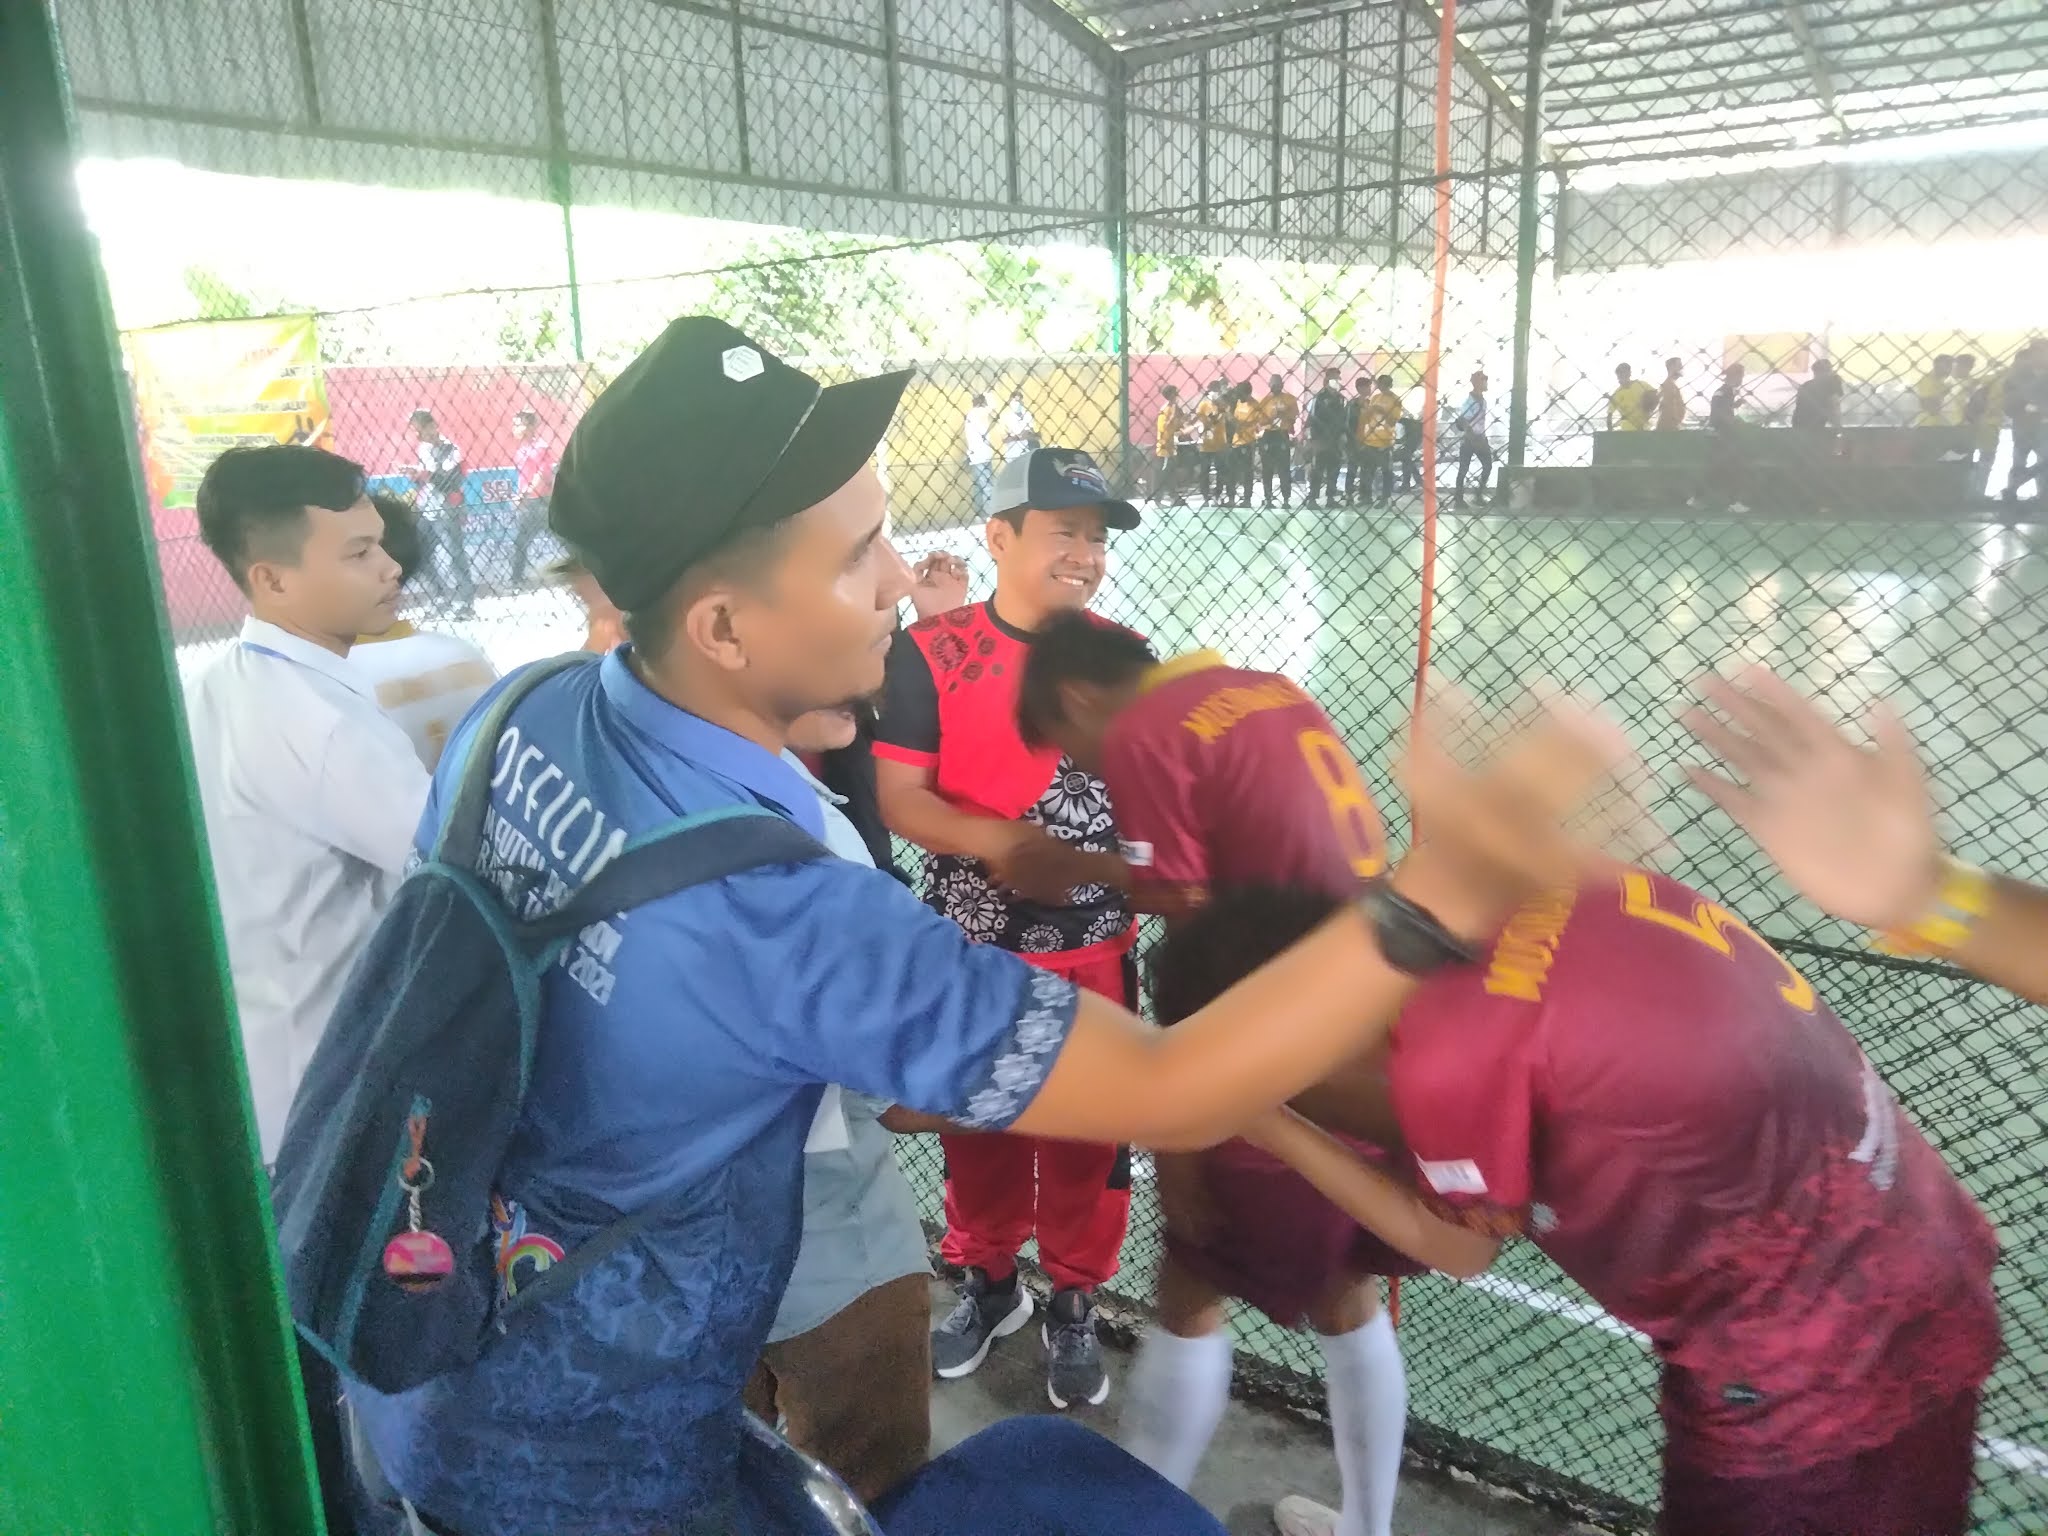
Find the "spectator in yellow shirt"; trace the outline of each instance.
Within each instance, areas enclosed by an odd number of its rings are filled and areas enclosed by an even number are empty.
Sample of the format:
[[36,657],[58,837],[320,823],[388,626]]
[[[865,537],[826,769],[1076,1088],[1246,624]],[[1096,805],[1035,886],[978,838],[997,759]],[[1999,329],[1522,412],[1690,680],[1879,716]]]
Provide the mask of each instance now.
[[1291,500],[1293,438],[1300,412],[1297,399],[1285,390],[1283,377],[1276,374],[1269,377],[1269,394],[1259,402],[1261,422],[1259,450],[1263,489],[1263,506],[1274,506],[1274,483],[1277,475],[1282,506]]
[[1639,432],[1649,429],[1651,414],[1659,403],[1660,394],[1645,382],[1634,380],[1631,365],[1622,362],[1614,369],[1618,385],[1609,398],[1607,412],[1607,427],[1608,431]]
[[1392,377],[1382,375],[1375,382],[1375,393],[1360,404],[1357,429],[1360,467],[1363,475],[1366,505],[1390,504],[1393,494],[1392,453],[1404,411],[1400,398],[1393,390]]
[[1251,507],[1256,474],[1257,443],[1262,429],[1263,412],[1248,381],[1235,387],[1231,412],[1231,444],[1230,455],[1231,505]]
[[1935,357],[1931,370],[1920,379],[1915,387],[1917,412],[1913,425],[1917,427],[1941,427],[1949,424],[1948,404],[1956,359],[1952,355],[1942,354]]
[[1186,424],[1177,386],[1169,384],[1162,387],[1162,405],[1156,419],[1155,436],[1156,469],[1153,492],[1155,501],[1172,496],[1178,505],[1185,502],[1177,473],[1180,435]]
[[1682,427],[1686,414],[1686,408],[1679,382],[1683,364],[1677,357],[1666,359],[1666,377],[1657,395],[1656,431],[1674,431]]

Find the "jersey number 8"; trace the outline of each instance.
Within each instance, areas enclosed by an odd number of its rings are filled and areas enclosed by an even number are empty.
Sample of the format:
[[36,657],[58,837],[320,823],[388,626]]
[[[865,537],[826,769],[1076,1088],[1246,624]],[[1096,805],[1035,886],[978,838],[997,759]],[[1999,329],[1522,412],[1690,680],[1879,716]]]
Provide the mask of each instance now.
[[1344,745],[1332,734],[1317,727],[1300,731],[1296,741],[1312,777],[1324,795],[1340,846],[1358,879],[1370,879],[1384,869],[1384,842],[1376,807]]

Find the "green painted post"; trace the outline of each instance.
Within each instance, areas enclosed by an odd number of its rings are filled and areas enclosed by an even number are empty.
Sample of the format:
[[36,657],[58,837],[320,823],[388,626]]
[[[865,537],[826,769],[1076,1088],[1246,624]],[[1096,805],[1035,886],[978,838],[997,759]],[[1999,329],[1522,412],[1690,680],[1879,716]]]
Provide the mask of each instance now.
[[1533,0],[1530,6],[1519,180],[1516,305],[1514,326],[1507,467],[1516,471],[1524,466],[1529,415],[1529,367],[1534,287],[1541,224],[1538,188],[1542,127],[1542,93],[1552,0]]
[[54,20],[44,4],[0,4],[0,1231],[0,1531],[49,1536],[316,1536],[321,1527],[296,1373],[227,984],[124,384],[95,250],[76,198],[72,138]]
[[1109,203],[1111,214],[1109,229],[1115,288],[1111,341],[1118,359],[1119,441],[1117,467],[1122,494],[1132,494],[1136,488],[1132,435],[1130,303],[1130,226],[1128,200],[1128,165],[1127,70],[1121,58],[1111,63],[1111,96],[1107,162]]

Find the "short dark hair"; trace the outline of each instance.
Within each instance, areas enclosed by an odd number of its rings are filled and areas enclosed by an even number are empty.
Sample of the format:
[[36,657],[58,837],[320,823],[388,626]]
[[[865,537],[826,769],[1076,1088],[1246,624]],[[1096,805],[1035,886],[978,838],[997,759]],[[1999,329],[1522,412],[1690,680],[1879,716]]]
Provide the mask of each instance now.
[[531,420],[537,422],[539,418],[536,410],[530,407],[522,407],[515,411],[513,420]]
[[1948,363],[1952,366],[1956,360],[1954,356],[1950,354],[1938,354],[1934,359],[1934,364],[1938,366],[1944,363]]
[[1162,386],[1162,393],[1165,397],[1178,398],[1179,392],[1177,386],[1171,383]]
[[971,403],[974,407],[985,408],[987,404],[987,397],[985,393],[977,392],[972,395]]
[[1377,378],[1376,383],[1378,388],[1391,391],[1393,387],[1393,379],[1391,375],[1382,375]]
[[434,414],[431,410],[423,407],[414,409],[410,414],[409,419],[410,424],[417,425],[424,423],[437,424]]
[[425,551],[416,511],[408,500],[396,494],[381,491],[369,493],[369,500],[382,516],[384,526],[380,541],[384,550],[399,567],[401,585],[408,584],[424,562]]
[[248,592],[247,568],[259,558],[293,562],[303,548],[308,507],[345,512],[364,497],[364,472],[361,465],[325,450],[303,445],[267,444],[230,448],[211,463],[195,495],[201,538],[240,588]]
[[1178,1024],[1210,1004],[1231,987],[1309,935],[1345,905],[1344,899],[1324,889],[1298,885],[1245,885],[1220,889],[1186,921],[1173,925],[1152,956],[1150,970],[1152,999],[1157,1020],[1162,1025]]
[[1146,639],[1128,629],[1096,619],[1081,611],[1056,614],[1032,635],[1019,688],[1018,725],[1025,744],[1035,749],[1046,744],[1051,726],[1064,717],[1059,689],[1066,682],[1086,682],[1113,687],[1134,681],[1159,661]]

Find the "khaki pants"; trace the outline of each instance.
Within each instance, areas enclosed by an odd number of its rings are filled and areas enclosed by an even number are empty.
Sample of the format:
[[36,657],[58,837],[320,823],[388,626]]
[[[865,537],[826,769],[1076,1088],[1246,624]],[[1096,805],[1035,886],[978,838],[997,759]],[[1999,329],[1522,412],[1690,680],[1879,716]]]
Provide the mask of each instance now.
[[766,1346],[744,1393],[747,1408],[769,1424],[783,1420],[783,1434],[792,1444],[831,1467],[864,1502],[872,1502],[925,1464],[930,1448],[931,1323],[929,1275],[919,1273],[878,1285],[812,1331]]

